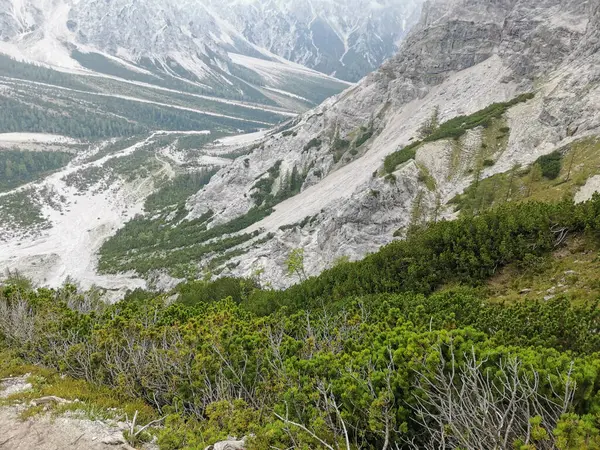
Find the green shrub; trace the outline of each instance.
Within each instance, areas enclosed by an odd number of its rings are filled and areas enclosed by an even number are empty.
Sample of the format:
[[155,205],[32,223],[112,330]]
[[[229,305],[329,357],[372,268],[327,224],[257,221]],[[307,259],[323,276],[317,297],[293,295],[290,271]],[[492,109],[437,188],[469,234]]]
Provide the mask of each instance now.
[[415,141],[407,146],[387,156],[384,161],[384,169],[388,174],[394,172],[398,166],[416,157],[416,152],[417,148],[421,145],[421,141]]
[[319,277],[310,279],[278,294],[279,303],[294,308],[311,304],[321,304],[321,298],[332,302],[349,295],[372,293],[407,291],[429,293],[443,285],[457,283],[478,284],[496,272],[501,266],[543,256],[555,250],[556,236],[552,229],[563,226],[573,233],[600,229],[600,194],[591,202],[575,206],[571,201],[552,204],[529,202],[521,204],[505,204],[496,209],[488,210],[475,217],[465,217],[449,222],[443,221],[432,224],[417,233],[411,234],[407,240],[393,242],[361,261],[351,263],[342,270],[335,268],[324,271]]
[[[491,388],[495,408],[522,401],[518,395],[507,402],[502,386],[507,362],[518,361],[518,375],[535,387],[535,396],[557,404],[565,397],[567,384],[573,388],[573,402],[562,417],[552,423],[544,437],[554,436],[572,446],[558,447],[549,442],[547,448],[577,449],[598,437],[596,412],[600,407],[600,333],[600,310],[598,302],[576,303],[564,296],[506,303],[485,300],[486,289],[478,286],[509,264],[519,271],[537,272],[557,253],[557,230],[567,229],[572,236],[591,239],[600,232],[600,194],[590,201],[579,205],[572,202],[508,204],[475,217],[440,222],[413,230],[405,241],[397,241],[358,262],[343,261],[326,271],[284,291],[260,290],[253,281],[227,278],[213,282],[192,282],[179,286],[180,301],[172,303],[169,295],[133,292],[124,300],[86,313],[67,306],[85,303],[86,296],[73,286],[34,290],[22,283],[0,286],[0,308],[11,320],[0,320],[0,355],[0,377],[28,373],[47,377],[46,370],[34,372],[28,364],[42,364],[63,370],[63,375],[87,379],[103,388],[73,390],[80,383],[56,374],[57,392],[44,388],[43,395],[58,395],[92,401],[108,406],[131,399],[128,408],[138,409],[146,422],[155,416],[150,404],[167,419],[158,439],[162,449],[202,448],[228,436],[248,436],[248,450],[272,448],[345,448],[346,437],[356,448],[382,449],[388,440],[409,439],[418,448],[427,448],[428,429],[413,406],[426,398],[419,382],[425,379],[450,380],[459,391],[472,358],[479,362],[483,383]],[[541,424],[543,417],[528,418],[524,424]],[[524,402],[518,410],[527,415],[529,403]],[[338,432],[341,416],[347,432]],[[39,391],[22,393],[36,399]]]
[[539,158],[536,162],[540,167],[544,177],[551,180],[556,179],[559,175],[561,170],[562,164],[562,155],[558,150],[548,155],[545,155]]
[[313,148],[320,147],[322,143],[322,141],[318,138],[313,138],[304,146],[303,151],[304,152],[306,152]]
[[431,142],[444,139],[457,139],[464,135],[466,131],[480,126],[484,127],[488,127],[493,119],[502,117],[505,112],[511,107],[517,104],[533,98],[534,94],[530,93],[521,95],[510,101],[503,103],[495,103],[469,116],[459,116],[441,124],[434,129],[421,141],[415,141],[402,149],[387,156],[384,163],[384,170],[388,173],[393,172],[397,166],[410,159],[414,159],[414,150],[424,142]]
[[222,277],[210,282],[200,280],[185,283],[178,286],[175,291],[179,294],[178,302],[185,305],[192,306],[202,303],[213,303],[225,298],[231,298],[234,302],[239,303],[247,297],[252,290],[258,287],[253,280],[228,277]]
[[354,143],[355,148],[357,148],[361,146],[368,140],[372,137],[374,133],[372,133],[374,132],[369,130],[364,132],[358,137]]

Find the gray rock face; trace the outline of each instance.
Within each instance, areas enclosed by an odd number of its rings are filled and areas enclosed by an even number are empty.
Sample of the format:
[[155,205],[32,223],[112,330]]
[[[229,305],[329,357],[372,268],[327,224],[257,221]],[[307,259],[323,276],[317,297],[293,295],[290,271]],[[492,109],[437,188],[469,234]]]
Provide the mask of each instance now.
[[[215,223],[225,222],[245,212],[254,205],[252,196],[256,179],[262,177],[277,161],[281,161],[281,176],[272,188],[275,194],[283,178],[294,169],[306,175],[301,193],[277,205],[273,214],[245,231],[262,229],[275,234],[273,239],[249,249],[248,253],[234,260],[238,265],[231,273],[247,275],[257,268],[264,268],[266,280],[280,287],[295,281],[284,276],[282,268],[290,248],[301,247],[305,249],[307,272],[314,274],[329,266],[340,256],[356,259],[392,240],[394,232],[416,221],[452,216],[445,204],[473,181],[467,172],[470,150],[481,138],[476,131],[467,135],[461,143],[464,153],[460,165],[465,171],[451,171],[453,144],[442,142],[428,144],[419,150],[416,161],[401,165],[387,181],[377,175],[385,156],[406,145],[417,136],[417,130],[435,107],[439,107],[442,121],[476,112],[492,103],[509,100],[524,92],[536,91],[535,99],[512,108],[507,115],[511,138],[494,166],[484,170],[484,177],[508,170],[516,163],[529,164],[539,157],[584,136],[598,134],[600,129],[599,0],[433,0],[425,3],[420,21],[404,42],[399,53],[357,85],[300,117],[284,131],[270,133],[252,154],[224,169],[200,192],[188,202],[193,218],[210,209],[216,212]],[[352,153],[335,154],[340,140],[355,141],[369,129],[374,133]],[[436,182],[433,190],[424,182],[427,171]],[[308,217],[303,226],[279,228],[301,222]]]
[[357,81],[397,51],[397,43],[417,19],[422,0],[379,0],[375,2],[366,0],[267,0],[255,0],[244,2],[232,2],[223,12],[226,18],[238,28],[249,41],[287,59],[346,80]]
[[[422,0],[254,0],[241,2],[237,0],[111,0],[109,4],[103,0],[0,0],[0,42],[36,44],[46,51],[49,63],[56,62],[56,51],[66,54],[61,44],[76,45],[86,50],[95,49],[133,61],[145,58],[181,73],[183,69],[197,75],[216,66],[226,74],[231,70],[229,52],[276,61],[275,55],[348,81],[357,81],[395,53],[399,41],[416,21]],[[176,62],[181,68],[172,66]]]

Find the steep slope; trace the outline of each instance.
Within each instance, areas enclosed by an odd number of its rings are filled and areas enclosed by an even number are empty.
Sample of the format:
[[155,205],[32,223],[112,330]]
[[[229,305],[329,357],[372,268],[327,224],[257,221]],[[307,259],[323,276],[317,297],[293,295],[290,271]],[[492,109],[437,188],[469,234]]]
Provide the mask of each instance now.
[[[161,0],[126,1],[116,0],[108,9],[105,2],[93,0],[29,0],[25,1],[3,0],[0,4],[0,51],[16,58],[42,63],[66,71],[85,73],[90,71],[134,81],[214,96],[285,106],[293,100],[301,100],[300,109],[316,104],[345,87],[346,83],[289,62],[249,42],[230,24],[221,18],[203,2],[189,0],[185,2],[168,2]],[[254,67],[265,64],[278,76],[266,76]]]
[[156,0],[107,2],[88,0],[0,0],[0,197],[0,271],[18,269],[34,277],[37,282],[57,287],[70,276],[86,287],[96,284],[119,293],[121,289],[145,286],[145,281],[135,276],[98,277],[96,251],[109,236],[137,214],[160,208],[164,215],[175,214],[180,202],[203,186],[217,169],[230,163],[235,155],[202,149],[208,143],[224,137],[266,129],[299,114],[350,84],[285,60],[248,42],[240,33],[201,2],[167,2]]
[[[375,1],[349,0],[273,0],[265,1],[229,0],[226,8],[222,8],[222,14],[241,31],[249,41],[287,59],[346,80],[356,81],[379,66],[385,60],[396,52],[398,42],[418,18],[421,0],[381,0]],[[223,2],[213,2],[215,6]]]
[[[485,1],[441,0],[425,3],[420,23],[404,43],[400,53],[359,84],[289,124],[289,129],[271,134],[252,154],[217,174],[188,204],[195,218],[209,211],[216,213],[213,222],[226,222],[255,206],[256,181],[278,162],[279,176],[270,186],[274,194],[294,168],[303,175],[302,192],[276,205],[274,212],[244,231],[263,230],[274,234],[271,239],[230,262],[229,271],[243,275],[262,267],[270,280],[279,279],[290,248],[304,247],[307,272],[316,273],[341,256],[358,258],[392,240],[395,231],[423,220],[454,214],[443,206],[476,179],[509,170],[517,164],[527,166],[543,155],[600,131],[598,31],[600,26],[599,1],[514,0],[490,3]],[[491,163],[481,164],[486,133],[483,127],[472,129],[457,139],[441,139],[421,145],[414,156],[384,177],[383,159],[418,138],[420,127],[438,107],[441,122],[460,115],[471,115],[493,103],[508,101],[525,92],[535,92],[534,99],[511,106],[502,116],[497,131],[506,135],[491,153]]]
[[[306,274],[315,274],[342,258],[359,259],[425,221],[456,217],[456,207],[469,203],[456,196],[471,187],[489,186],[488,191],[498,190],[494,176],[505,173],[509,192],[501,195],[503,201],[532,195],[537,169],[525,170],[541,156],[557,151],[573,156],[572,148],[585,147],[585,171],[577,171],[585,190],[578,197],[594,192],[600,170],[591,155],[599,149],[593,138],[599,134],[600,26],[599,0],[560,2],[556,0],[512,0],[489,2],[482,0],[437,0],[425,3],[419,24],[403,43],[401,51],[371,75],[334,98],[264,134],[205,143],[179,160],[180,143],[166,143],[159,152],[160,160],[167,160],[176,173],[186,172],[190,160],[198,168],[220,169],[204,187],[193,184],[173,201],[148,203],[141,200],[132,215],[141,212],[105,242],[97,243],[98,254],[87,257],[90,280],[96,279],[95,266],[105,273],[136,273],[160,288],[182,279],[198,277],[203,270],[218,274],[247,275],[260,272],[264,281],[280,287],[296,280],[284,276],[286,259],[293,248],[303,248]],[[146,186],[155,179],[160,186],[163,172],[150,151],[140,155],[151,175],[132,180]],[[3,262],[5,267],[25,267],[38,274],[39,261],[27,259],[27,252],[18,252],[18,257]],[[511,195],[512,186],[524,186],[524,195]],[[119,182],[126,194],[131,187],[126,177]],[[478,197],[475,210],[491,201]],[[167,185],[161,197],[171,199],[172,192]],[[7,253],[14,252],[19,243],[13,240]],[[93,179],[97,190],[102,191],[102,180]],[[20,198],[12,196],[6,210]],[[222,164],[224,158],[236,158],[232,163]],[[73,164],[87,164],[85,156]],[[562,196],[567,190],[551,187]],[[270,67],[261,62],[265,75]],[[136,157],[126,165],[137,164]],[[565,186],[576,187],[571,180]]]

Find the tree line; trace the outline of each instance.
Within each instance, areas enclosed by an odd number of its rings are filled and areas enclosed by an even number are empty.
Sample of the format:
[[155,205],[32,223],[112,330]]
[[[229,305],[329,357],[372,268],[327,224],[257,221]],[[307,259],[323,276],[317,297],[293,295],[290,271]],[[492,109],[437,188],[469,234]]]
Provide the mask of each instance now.
[[72,159],[73,155],[65,152],[49,152],[43,151],[39,152],[15,150],[0,150],[0,174],[4,176],[0,178],[0,190],[7,190],[36,179],[41,175],[64,166]]

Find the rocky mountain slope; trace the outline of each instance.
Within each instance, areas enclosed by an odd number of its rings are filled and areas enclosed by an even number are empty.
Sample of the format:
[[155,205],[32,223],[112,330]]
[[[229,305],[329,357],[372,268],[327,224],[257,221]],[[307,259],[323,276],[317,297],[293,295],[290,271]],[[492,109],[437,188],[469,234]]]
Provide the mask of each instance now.
[[[354,0],[312,0],[293,1],[287,0],[251,1],[229,0],[226,7],[220,10],[228,21],[236,26],[249,41],[284,58],[345,80],[356,81],[379,66],[382,62],[396,52],[398,43],[418,18],[422,0],[380,0],[376,1]],[[215,8],[223,2],[213,2]]]
[[[305,274],[312,275],[342,260],[360,258],[420,224],[512,200],[531,198],[555,199],[569,196],[582,201],[598,189],[600,174],[600,55],[600,1],[516,0],[435,0],[424,3],[420,21],[403,43],[400,52],[357,85],[267,132],[190,144],[188,139],[172,130],[170,136],[151,135],[108,152],[101,147],[89,148],[58,175],[47,178],[37,191],[33,208],[42,219],[33,232],[40,233],[49,219],[58,232],[38,234],[37,238],[12,238],[0,246],[0,267],[20,268],[44,281],[60,282],[72,269],[91,283],[109,283],[112,288],[144,286],[169,287],[181,279],[199,277],[202,273],[260,276],[261,281],[279,288],[298,279],[284,276],[286,259],[293,249],[303,249]],[[0,200],[0,207],[22,221],[22,209],[15,211],[24,187]],[[554,178],[547,177],[538,158],[558,151],[550,160],[563,160]],[[98,204],[110,219],[91,224],[83,211]],[[201,179],[188,180],[189,167],[210,171]],[[79,237],[65,254],[61,241],[72,232]],[[140,165],[143,170],[130,177],[120,169]],[[257,123],[248,123],[244,129],[250,131]],[[131,220],[123,227],[123,217]]]
[[169,2],[163,0],[113,1],[108,9],[106,2],[93,0],[29,0],[25,1],[3,0],[0,4],[0,52],[18,59],[48,65],[59,70],[79,74],[94,73],[177,90],[191,90],[200,94],[290,107],[289,103],[300,103],[305,109],[338,92],[348,84],[283,59],[251,43],[231,24],[221,18],[206,3],[197,1]]
[[357,81],[395,53],[397,44],[417,18],[421,0],[336,1],[328,0],[293,2],[289,0],[248,1],[229,0],[224,3],[211,0],[187,0],[179,3],[161,0],[112,1],[107,9],[107,2],[95,0],[1,0],[0,5],[0,52],[70,70],[89,69],[113,75],[117,72],[133,78],[174,77],[200,83],[207,92],[230,96],[257,97],[248,86],[271,88],[271,96],[282,90],[302,97],[314,104],[333,94],[340,83],[301,69],[299,65],[350,81]]
[[[567,151],[575,143],[598,135],[600,124],[600,5],[598,1],[512,0],[497,2],[457,0],[438,0],[425,3],[420,21],[397,55],[357,85],[290,123],[286,130],[271,133],[253,152],[217,174],[203,190],[188,202],[192,218],[214,211],[213,223],[226,222],[256,206],[256,178],[266,178],[270,168],[277,164],[279,176],[269,186],[274,194],[293,170],[304,175],[300,193],[276,205],[272,213],[243,231],[264,230],[271,238],[239,257],[233,258],[228,271],[235,274],[249,274],[261,267],[269,280],[280,279],[290,248],[303,247],[307,271],[315,274],[341,257],[359,258],[392,240],[394,233],[420,221],[453,216],[455,208],[447,203],[473,183],[519,166],[525,167],[555,150]],[[438,109],[440,122],[475,113],[495,102],[506,102],[528,91],[535,94],[533,99],[508,107],[495,126],[468,130],[456,139],[443,138],[417,146],[415,155],[386,174],[383,168],[384,158],[418,139],[420,126]]]

